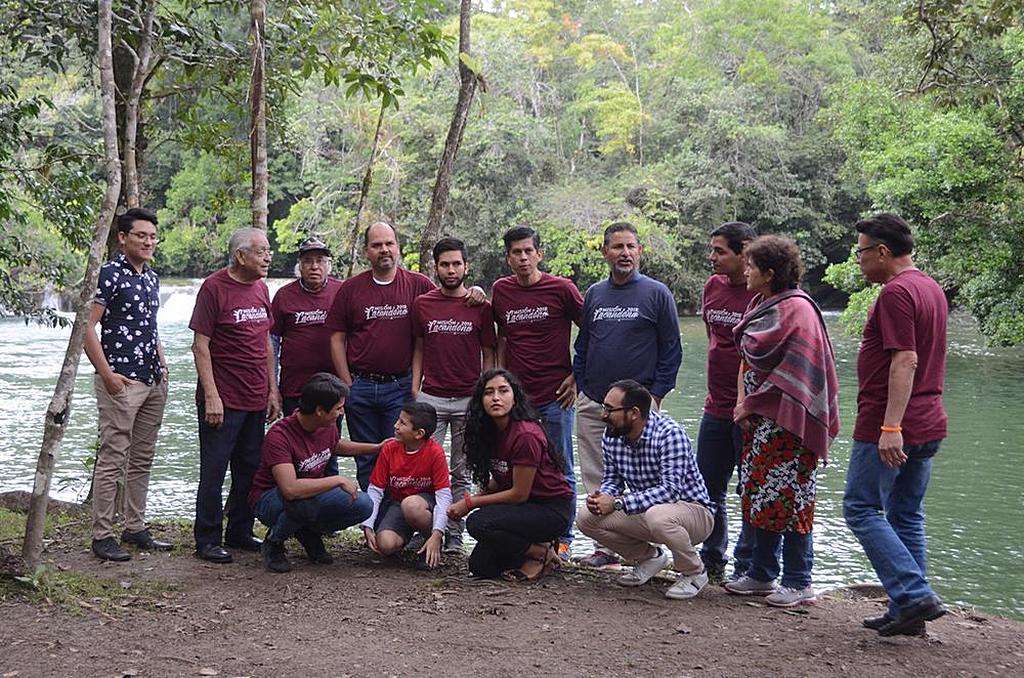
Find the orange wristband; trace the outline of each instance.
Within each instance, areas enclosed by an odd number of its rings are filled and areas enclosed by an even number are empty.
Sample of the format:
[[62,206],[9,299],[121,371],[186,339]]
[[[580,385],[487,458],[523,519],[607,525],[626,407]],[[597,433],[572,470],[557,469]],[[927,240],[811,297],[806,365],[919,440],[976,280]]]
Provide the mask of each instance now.
[[880,430],[884,432],[902,432],[902,426],[889,426],[881,425]]
[[466,508],[472,510],[473,506],[472,507],[471,494],[467,492],[464,496],[464,500],[463,500],[466,506]]

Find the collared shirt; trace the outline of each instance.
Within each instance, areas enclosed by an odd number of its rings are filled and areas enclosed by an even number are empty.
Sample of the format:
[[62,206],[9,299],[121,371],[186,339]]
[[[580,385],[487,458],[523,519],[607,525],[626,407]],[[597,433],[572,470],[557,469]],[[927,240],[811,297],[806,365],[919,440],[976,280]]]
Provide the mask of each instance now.
[[95,298],[95,302],[106,307],[100,322],[100,339],[105,358],[114,372],[133,380],[151,384],[160,373],[159,342],[157,322],[157,313],[160,304],[158,275],[146,264],[141,273],[135,270],[123,253],[103,265],[100,270]]
[[[685,429],[675,421],[658,411],[652,410],[638,440],[633,444],[625,437],[610,437],[606,431],[602,438],[604,473],[599,492],[603,494],[622,497],[626,514],[641,513],[655,505],[683,501],[701,504],[714,513],[715,504],[711,501]],[[631,491],[624,494],[626,487]]]

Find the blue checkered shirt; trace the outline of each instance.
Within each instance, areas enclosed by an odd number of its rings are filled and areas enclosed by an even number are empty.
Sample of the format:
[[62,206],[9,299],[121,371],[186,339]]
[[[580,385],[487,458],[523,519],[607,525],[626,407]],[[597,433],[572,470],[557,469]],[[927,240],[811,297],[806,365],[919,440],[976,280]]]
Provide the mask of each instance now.
[[604,469],[600,492],[607,495],[623,497],[625,514],[642,513],[653,506],[681,501],[701,504],[714,514],[715,504],[711,501],[694,455],[690,440],[683,426],[660,412],[652,410],[639,438],[634,445],[625,437],[610,437],[606,430],[602,439]]

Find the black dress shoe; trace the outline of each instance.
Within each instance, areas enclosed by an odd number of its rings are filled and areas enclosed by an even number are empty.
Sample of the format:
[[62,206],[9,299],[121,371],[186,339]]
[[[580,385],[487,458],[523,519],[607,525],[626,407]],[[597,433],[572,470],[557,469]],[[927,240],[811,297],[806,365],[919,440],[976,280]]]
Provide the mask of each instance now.
[[94,539],[91,545],[91,549],[95,556],[101,560],[109,561],[122,562],[130,560],[130,554],[123,550],[116,540],[112,536],[98,540]]
[[262,540],[250,535],[237,537],[225,537],[224,543],[226,547],[251,552],[260,552],[262,543]]
[[879,636],[910,635],[922,635],[925,630],[925,622],[935,620],[947,613],[947,609],[938,597],[932,596],[916,602],[905,608],[892,620],[878,629]]
[[173,544],[154,539],[147,528],[138,532],[130,532],[126,530],[122,533],[121,542],[131,544],[143,550],[160,551],[169,551],[173,549]]
[[[894,620],[887,612],[880,616],[866,618],[862,621],[862,625],[866,628],[877,631]],[[898,635],[906,635],[917,636],[924,635],[926,630],[924,621],[922,621],[916,626],[911,626],[904,632]]]
[[206,544],[197,546],[195,554],[199,559],[214,563],[223,564],[232,562],[232,555],[218,544]]

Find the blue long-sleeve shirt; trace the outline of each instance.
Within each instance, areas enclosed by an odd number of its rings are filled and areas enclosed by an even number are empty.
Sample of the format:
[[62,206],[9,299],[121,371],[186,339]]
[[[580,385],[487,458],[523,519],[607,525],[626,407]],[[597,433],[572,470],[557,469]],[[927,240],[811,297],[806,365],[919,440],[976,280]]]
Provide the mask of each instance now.
[[574,345],[575,353],[573,368],[578,389],[595,402],[602,401],[611,383],[621,379],[634,379],[643,385],[659,400],[674,388],[682,356],[677,313],[672,294],[665,285],[640,273],[636,273],[623,285],[615,285],[610,278],[594,284],[586,292],[579,333]]

